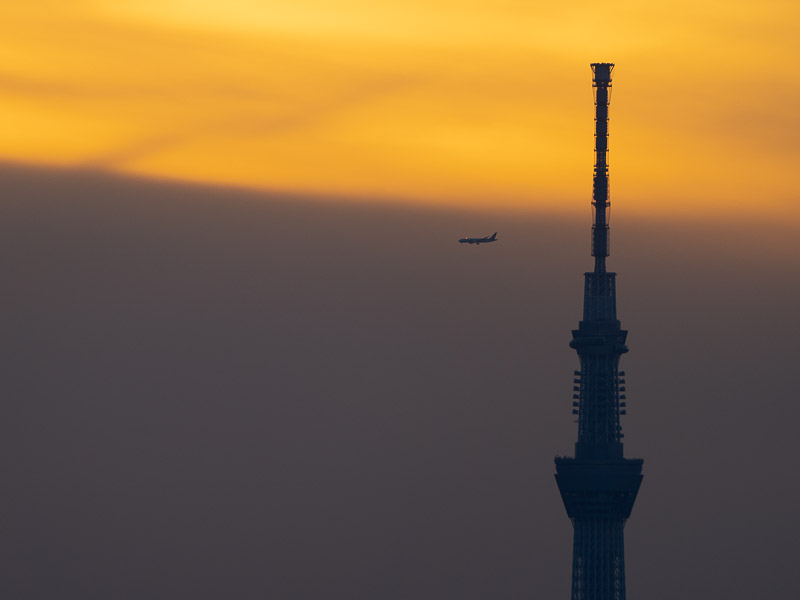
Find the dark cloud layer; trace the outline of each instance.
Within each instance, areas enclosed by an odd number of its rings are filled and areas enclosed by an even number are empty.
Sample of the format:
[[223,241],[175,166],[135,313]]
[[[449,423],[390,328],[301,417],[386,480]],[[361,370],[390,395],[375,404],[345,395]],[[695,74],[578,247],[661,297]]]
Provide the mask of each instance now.
[[[58,171],[3,167],[0,272],[3,278],[2,411],[0,507],[0,594],[13,599],[404,599],[568,598],[572,532],[553,481],[552,455],[569,453],[576,434],[570,417],[571,373],[577,362],[567,343],[580,314],[582,271],[588,267],[588,208],[585,220],[346,205]],[[629,333],[627,455],[645,457],[645,482],[626,533],[629,596],[636,599],[793,597],[800,595],[793,571],[800,505],[797,383],[798,295],[796,228],[634,220],[616,211],[611,265],[619,272],[619,312]],[[499,244],[464,248],[454,242],[463,233],[482,235],[499,230]]]

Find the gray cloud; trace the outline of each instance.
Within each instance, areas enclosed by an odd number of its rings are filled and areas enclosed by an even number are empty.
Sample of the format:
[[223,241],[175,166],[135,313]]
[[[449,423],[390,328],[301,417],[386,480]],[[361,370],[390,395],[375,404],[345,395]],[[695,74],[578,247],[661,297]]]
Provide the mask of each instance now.
[[[3,410],[0,559],[3,597],[80,599],[203,598],[359,599],[568,597],[572,532],[554,484],[552,456],[568,452],[576,434],[570,418],[570,375],[577,362],[567,343],[580,314],[582,271],[588,267],[588,223],[583,220],[336,203],[109,177],[97,173],[3,167],[0,269],[3,275]],[[796,363],[798,264],[793,227],[763,224],[655,223],[616,212],[611,264],[619,273],[620,315],[631,332],[624,362],[629,386],[626,453],[645,457],[645,483],[627,531],[629,594],[653,599],[795,597],[800,590],[791,568],[798,524]],[[498,245],[459,248],[459,235],[501,232]]]

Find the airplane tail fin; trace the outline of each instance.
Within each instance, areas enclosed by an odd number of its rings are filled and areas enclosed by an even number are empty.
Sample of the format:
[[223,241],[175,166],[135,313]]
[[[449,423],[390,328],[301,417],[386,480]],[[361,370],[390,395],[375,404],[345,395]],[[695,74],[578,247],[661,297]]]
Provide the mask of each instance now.
[[496,232],[491,236],[490,240],[492,241],[496,240],[497,236],[497,232]]

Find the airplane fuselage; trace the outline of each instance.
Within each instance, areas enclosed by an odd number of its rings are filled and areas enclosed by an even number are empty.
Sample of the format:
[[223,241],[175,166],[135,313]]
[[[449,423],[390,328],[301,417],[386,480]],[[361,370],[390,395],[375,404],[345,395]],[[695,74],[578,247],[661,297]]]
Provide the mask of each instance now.
[[480,238],[469,237],[465,237],[458,240],[460,244],[466,243],[479,245],[483,243],[488,243],[492,242],[497,241],[497,231],[492,236],[488,236]]

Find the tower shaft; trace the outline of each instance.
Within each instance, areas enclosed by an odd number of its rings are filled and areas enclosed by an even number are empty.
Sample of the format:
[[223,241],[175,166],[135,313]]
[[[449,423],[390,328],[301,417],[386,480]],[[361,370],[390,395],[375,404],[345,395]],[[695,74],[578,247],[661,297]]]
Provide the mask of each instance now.
[[626,413],[624,371],[619,370],[620,356],[628,351],[626,344],[627,332],[622,329],[616,313],[616,274],[606,272],[606,259],[609,254],[608,110],[613,64],[596,63],[592,65],[595,94],[595,162],[593,184],[592,254],[595,259],[594,271],[585,274],[583,318],[570,343],[579,356],[580,370],[575,372],[572,414],[577,415],[578,433],[574,457],[556,457],[556,478],[563,501],[574,528],[573,557],[572,600],[625,600],[625,583],[623,529],[632,509],[642,478],[642,459],[624,459],[620,416]]

